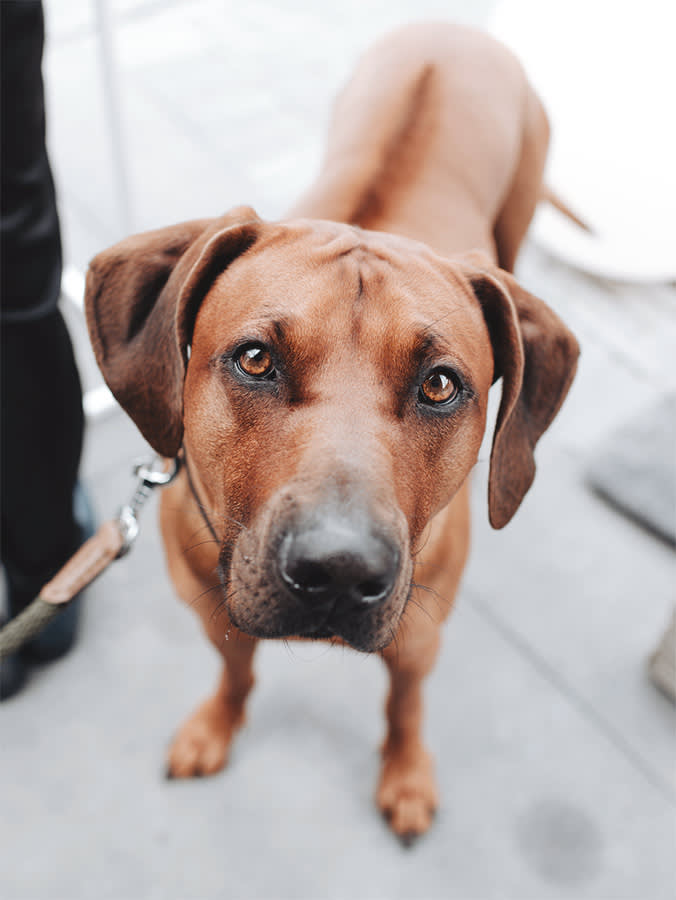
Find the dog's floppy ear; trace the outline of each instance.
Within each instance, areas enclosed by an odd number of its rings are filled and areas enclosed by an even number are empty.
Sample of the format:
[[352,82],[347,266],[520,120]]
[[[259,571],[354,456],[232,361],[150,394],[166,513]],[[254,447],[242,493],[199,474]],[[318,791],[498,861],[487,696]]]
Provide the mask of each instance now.
[[97,255],[90,264],[86,279],[85,306],[88,327],[97,362],[111,391],[153,448],[163,456],[174,457],[182,443],[183,385],[192,331],[198,308],[215,277],[255,242],[262,222],[249,207],[239,207],[220,219],[191,221],[130,237]]
[[535,475],[534,447],[561,407],[574,378],[580,346],[573,334],[546,304],[522,288],[511,274],[494,266],[482,254],[470,254],[466,274],[481,305],[492,343],[494,358],[494,380],[502,376],[502,395],[494,433],[489,476],[489,518],[493,528],[503,528],[516,512]]

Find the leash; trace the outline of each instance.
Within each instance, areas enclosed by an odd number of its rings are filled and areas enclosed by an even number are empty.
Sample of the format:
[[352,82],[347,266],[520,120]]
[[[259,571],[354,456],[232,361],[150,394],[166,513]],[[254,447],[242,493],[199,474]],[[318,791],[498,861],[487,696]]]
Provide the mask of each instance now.
[[[115,560],[126,556],[132,548],[139,533],[138,516],[155,488],[166,486],[174,480],[180,469],[180,458],[174,459],[167,470],[158,467],[156,458],[139,460],[134,463],[133,474],[138,480],[131,500],[119,510],[116,518],[103,523],[94,536],[87,540],[59,571],[41,590],[39,595],[17,616],[0,629],[0,659],[16,651],[50,622],[79,592],[96,578]],[[197,501],[203,516],[207,515]],[[195,492],[189,477],[190,487]]]

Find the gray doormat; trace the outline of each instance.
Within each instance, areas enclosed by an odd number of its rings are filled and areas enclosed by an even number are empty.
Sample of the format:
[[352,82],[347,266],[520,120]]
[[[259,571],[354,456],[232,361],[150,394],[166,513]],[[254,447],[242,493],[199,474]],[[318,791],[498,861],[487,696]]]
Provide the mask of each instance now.
[[671,544],[676,546],[676,392],[664,396],[659,402],[619,428],[598,449],[588,471],[588,480],[593,489],[614,505]]

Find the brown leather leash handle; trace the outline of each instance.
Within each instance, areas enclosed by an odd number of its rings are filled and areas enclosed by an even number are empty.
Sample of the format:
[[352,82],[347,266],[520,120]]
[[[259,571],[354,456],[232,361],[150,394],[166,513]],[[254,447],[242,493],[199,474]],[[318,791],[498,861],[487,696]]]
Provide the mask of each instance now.
[[5,656],[17,651],[22,645],[51,621],[67,603],[104,571],[111,562],[119,556],[124,544],[124,537],[116,520],[111,520],[102,524],[94,536],[87,540],[74,555],[42,589],[38,597],[0,631],[0,660]]
[[152,460],[139,460],[134,465],[133,471],[139,480],[130,502],[119,511],[117,518],[103,523],[94,536],[87,540],[50,581],[42,588],[38,597],[0,630],[0,659],[18,650],[29,640],[40,631],[84,588],[103,572],[111,562],[125,555],[131,548],[138,534],[138,514],[154,488],[167,485],[175,478],[179,468],[178,460],[171,461],[168,466],[164,460],[159,469],[155,467]]

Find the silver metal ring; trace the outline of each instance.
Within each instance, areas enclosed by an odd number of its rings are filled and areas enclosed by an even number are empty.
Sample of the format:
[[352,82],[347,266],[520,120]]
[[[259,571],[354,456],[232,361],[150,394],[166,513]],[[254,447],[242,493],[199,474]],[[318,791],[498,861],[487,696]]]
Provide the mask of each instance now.
[[174,459],[170,461],[170,466],[168,470],[158,468],[154,468],[158,460],[162,465],[164,461],[157,457],[150,459],[146,457],[135,461],[133,469],[133,474],[140,479],[147,487],[165,486],[171,482],[177,475],[179,467],[178,461]]

